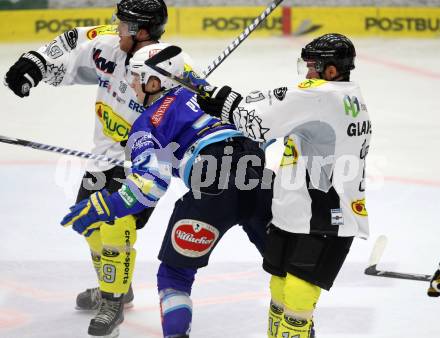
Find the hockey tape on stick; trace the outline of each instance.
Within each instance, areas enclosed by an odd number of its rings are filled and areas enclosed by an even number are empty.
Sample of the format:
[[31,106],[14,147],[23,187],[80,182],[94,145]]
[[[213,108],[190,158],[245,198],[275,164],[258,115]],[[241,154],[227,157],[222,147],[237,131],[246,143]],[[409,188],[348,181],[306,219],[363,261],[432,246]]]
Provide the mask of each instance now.
[[73,156],[93,160],[102,161],[118,166],[128,168],[132,166],[132,163],[129,161],[124,161],[112,158],[107,157],[103,155],[99,155],[61,147],[57,146],[43,144],[26,140],[8,137],[0,135],[0,142],[9,144],[22,146],[44,151],[62,154],[64,155]]
[[421,281],[430,281],[433,275],[429,275],[410,273],[401,273],[392,271],[382,270],[378,270],[377,267],[380,261],[386,246],[387,242],[387,237],[382,235],[378,237],[373,248],[369,261],[369,266],[365,269],[364,273],[367,275],[379,277],[384,277],[401,279]]
[[276,0],[271,3],[267,7],[260,16],[256,17],[252,23],[234,40],[227,47],[207,68],[203,73],[205,79],[233,52],[262,22],[284,1],[282,0]]

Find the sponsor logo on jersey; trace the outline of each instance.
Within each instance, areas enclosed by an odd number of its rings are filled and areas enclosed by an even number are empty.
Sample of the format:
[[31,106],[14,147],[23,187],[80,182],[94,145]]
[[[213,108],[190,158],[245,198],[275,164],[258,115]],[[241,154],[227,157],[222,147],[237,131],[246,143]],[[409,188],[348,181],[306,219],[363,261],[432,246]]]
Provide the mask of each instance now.
[[124,184],[118,191],[118,193],[123,201],[125,205],[127,208],[131,208],[136,204],[137,200],[134,195],[131,191],[129,187],[128,187]]
[[128,135],[131,128],[131,125],[115,112],[113,110],[111,107],[102,102],[97,102],[95,106],[95,110],[98,117],[103,127],[103,133],[117,142],[120,142],[128,139]]
[[286,87],[279,87],[281,88],[274,89],[273,94],[274,92],[274,96],[280,101],[283,101],[286,95],[288,88]]
[[177,252],[185,256],[194,258],[203,256],[212,249],[219,236],[219,231],[214,227],[206,223],[195,220],[187,219],[178,221],[174,226],[171,234],[172,238],[172,245]]
[[358,98],[355,96],[354,95],[351,99],[348,95],[345,95],[343,101],[344,107],[346,115],[350,115],[354,118],[356,118],[359,114],[361,109],[360,108],[360,104]]
[[354,123],[350,123],[347,128],[347,135],[351,137],[356,136],[360,136],[373,133],[372,132],[371,123],[368,119],[367,121],[358,122]]
[[76,48],[78,39],[78,32],[76,28],[73,29],[68,31],[67,31],[64,33],[64,37],[67,43],[71,50]]
[[195,112],[199,112],[200,108],[200,107],[197,101],[197,95],[195,94],[196,95],[192,96],[190,100],[186,102],[186,106],[188,106],[191,110]]
[[283,155],[280,166],[295,165],[296,165],[298,160],[299,154],[297,147],[293,140],[294,139],[288,138],[287,142],[285,142],[285,147]]
[[115,70],[117,64],[116,63],[112,61],[108,61],[103,57],[101,56],[102,50],[100,49],[95,49],[94,47],[93,54],[93,59],[95,64],[97,68],[105,73],[112,74]]
[[56,59],[62,56],[63,54],[63,52],[57,42],[57,40],[53,40],[46,48],[44,52],[46,54],[53,59]]
[[139,113],[142,113],[145,108],[143,106],[132,99],[131,98],[128,105],[130,109]]
[[174,101],[175,101],[176,97],[172,96],[174,97],[166,97],[158,108],[152,115],[150,119],[151,123],[156,127],[158,127],[166,112]]
[[103,25],[94,28],[88,31],[86,35],[87,35],[87,38],[91,40],[95,38],[99,35],[118,35],[117,26],[113,25]]
[[308,79],[298,84],[298,88],[303,89],[316,88],[328,82],[326,80],[318,79]]
[[353,202],[351,204],[353,212],[358,215],[361,216],[365,217],[368,216],[368,213],[365,206],[365,199],[360,199],[362,200],[357,200]]

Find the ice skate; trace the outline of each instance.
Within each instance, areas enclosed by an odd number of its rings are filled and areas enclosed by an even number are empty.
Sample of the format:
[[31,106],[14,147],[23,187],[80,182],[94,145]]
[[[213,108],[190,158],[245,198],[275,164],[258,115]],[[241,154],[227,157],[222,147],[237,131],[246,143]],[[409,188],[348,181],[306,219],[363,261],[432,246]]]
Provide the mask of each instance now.
[[[76,301],[76,309],[79,310],[86,311],[97,310],[101,301],[101,293],[98,287],[94,288],[88,289],[78,294]],[[133,290],[131,284],[128,291],[123,298],[124,308],[129,308],[133,307],[133,303],[134,295]]]
[[123,322],[124,318],[123,311],[124,306],[123,303],[122,298],[117,298],[113,296],[113,294],[102,292],[101,299],[97,315],[91,320],[88,330],[89,337],[115,338],[119,336],[119,325]]

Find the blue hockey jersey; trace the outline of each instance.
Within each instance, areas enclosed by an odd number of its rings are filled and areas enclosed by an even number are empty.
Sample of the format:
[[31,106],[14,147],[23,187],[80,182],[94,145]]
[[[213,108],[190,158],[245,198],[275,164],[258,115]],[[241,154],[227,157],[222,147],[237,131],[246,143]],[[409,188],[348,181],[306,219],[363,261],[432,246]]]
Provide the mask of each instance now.
[[133,164],[131,171],[121,189],[110,197],[117,217],[122,217],[128,214],[134,214],[150,206],[154,206],[159,198],[164,194],[169,184],[171,176],[180,177],[189,188],[189,177],[193,163],[202,149],[208,145],[231,137],[242,136],[233,125],[225,123],[203,112],[198,105],[195,94],[181,87],[176,87],[143,111],[139,118],[133,124],[125,151],[131,152],[130,157]]

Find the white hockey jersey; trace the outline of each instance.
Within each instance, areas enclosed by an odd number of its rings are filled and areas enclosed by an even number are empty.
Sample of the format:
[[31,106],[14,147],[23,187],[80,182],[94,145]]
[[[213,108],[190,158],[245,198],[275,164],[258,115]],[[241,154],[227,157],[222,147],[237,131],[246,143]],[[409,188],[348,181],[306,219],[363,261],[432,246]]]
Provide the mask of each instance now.
[[[37,51],[47,60],[47,71],[42,81],[54,86],[80,84],[92,84],[98,86],[95,107],[95,116],[94,147],[92,152],[121,160],[125,159],[124,149],[119,142],[127,139],[132,125],[144,108],[136,100],[135,93],[125,80],[127,54],[119,49],[119,37],[115,26],[106,25],[104,26],[75,28],[60,35]],[[103,162],[93,162],[89,161],[87,171],[105,171],[113,166]],[[186,63],[189,57],[185,54]]]
[[234,112],[234,121],[240,131],[257,141],[266,142],[275,138],[284,137],[285,149],[275,181],[272,208],[274,225],[287,232],[321,234],[367,238],[369,233],[368,216],[365,206],[365,159],[368,152],[372,130],[368,111],[358,85],[352,82],[331,82],[316,79],[304,81],[294,88],[280,88],[266,92],[253,92],[245,98]]

